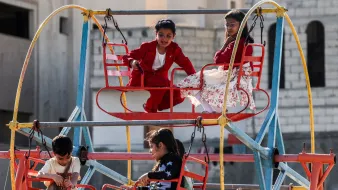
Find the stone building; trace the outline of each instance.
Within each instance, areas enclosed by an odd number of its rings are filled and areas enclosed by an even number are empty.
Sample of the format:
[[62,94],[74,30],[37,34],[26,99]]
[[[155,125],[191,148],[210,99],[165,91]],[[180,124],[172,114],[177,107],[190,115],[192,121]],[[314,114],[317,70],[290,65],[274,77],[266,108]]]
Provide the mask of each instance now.
[[[337,14],[337,2],[332,0],[314,1],[316,0],[300,1],[276,1],[282,5],[288,8],[288,14],[292,20],[297,30],[305,55],[311,83],[314,108],[316,139],[316,153],[327,153],[337,142],[337,127],[338,121],[335,117],[338,113],[338,67],[336,63],[338,50],[338,25],[335,21]],[[289,27],[285,21],[283,56],[279,100],[279,116],[287,153],[299,153],[302,149],[302,142],[307,143],[307,150],[310,150],[310,133],[308,101],[303,68],[296,44]],[[215,51],[220,48],[223,40],[224,29],[220,27],[214,28],[198,28],[181,26],[178,30],[175,40],[182,48],[184,52],[192,61],[197,69],[208,63],[212,62],[212,57]],[[269,90],[271,87],[271,79],[275,30],[275,15],[265,15],[263,38],[266,43],[266,53],[261,88]],[[92,98],[94,100],[98,89],[103,86],[103,72],[102,67],[100,34],[94,31],[92,36],[93,62],[94,66],[91,87],[93,91]],[[109,133],[121,137],[126,134],[124,127],[110,129],[94,129],[93,135],[95,146],[104,146],[116,150],[125,150],[125,138],[111,140],[102,138],[103,133]],[[226,183],[257,183],[255,176],[241,176],[238,171],[254,171],[253,164],[226,164]],[[145,28],[123,30],[127,37],[130,49],[138,47],[141,42],[154,39],[153,29]],[[245,122],[243,130],[254,137],[259,130],[265,116],[263,112],[258,116]],[[122,110],[118,108],[119,100],[119,92],[107,92],[100,97],[103,104],[115,111]],[[134,128],[132,132],[132,150],[137,151],[143,151],[144,128]],[[127,95],[128,104],[132,110],[142,111],[140,103],[147,97],[147,93],[137,93],[137,95],[131,93]],[[138,162],[133,163],[134,171],[134,178],[151,168],[152,162]],[[218,146],[219,128],[207,128],[207,134],[210,139],[209,146]],[[188,143],[191,129],[174,129],[175,136]],[[105,115],[97,109],[93,100],[92,108],[93,118],[100,120],[112,120],[111,116]],[[328,178],[326,188],[331,189],[337,188],[334,180],[338,174],[336,167]],[[218,182],[220,178],[216,175],[218,168],[217,163],[211,170],[209,182]],[[266,103],[266,97],[257,93],[255,99],[258,107],[262,108]],[[121,38],[117,31],[109,31],[108,36],[119,43]],[[260,42],[260,35],[259,22],[253,32],[256,42]],[[186,110],[191,107],[187,101],[175,108],[180,111]],[[249,8],[258,1],[247,0],[245,7]],[[304,175],[302,168],[294,163],[293,168]],[[198,149],[200,145],[196,145],[194,151]],[[286,183],[292,182],[287,179]]]

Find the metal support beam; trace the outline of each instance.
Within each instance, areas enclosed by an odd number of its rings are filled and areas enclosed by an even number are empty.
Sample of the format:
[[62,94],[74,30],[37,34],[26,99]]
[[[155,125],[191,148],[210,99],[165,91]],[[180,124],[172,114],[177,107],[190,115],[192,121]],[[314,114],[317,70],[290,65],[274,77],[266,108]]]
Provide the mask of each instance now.
[[232,124],[233,123],[228,123],[225,127],[226,129],[234,135],[249,148],[260,153],[261,156],[266,159],[268,157],[270,150],[269,152],[269,148],[263,147],[260,145],[254,140],[244,132],[240,129]]
[[300,185],[305,187],[308,188],[309,188],[310,184],[310,182],[302,176],[288,166],[284,163],[279,163],[279,165],[280,169],[285,171],[287,176],[294,180],[296,182]]
[[93,121],[84,121],[64,122],[40,122],[40,124],[39,124],[41,128],[57,128],[66,126],[68,127],[87,126],[91,127],[98,126],[102,127],[115,126],[127,126],[125,125],[133,126],[154,125],[194,125],[196,122],[196,120],[150,120],[146,121],[142,120],[143,121],[136,120],[134,120],[129,121],[111,121],[107,122]]
[[95,170],[112,179],[113,179],[122,184],[127,184],[129,179],[120,174],[101,164],[97,162],[92,160],[88,160],[86,165],[91,166],[92,166],[96,169]]
[[[107,13],[110,15],[168,15],[191,14],[225,14],[231,11],[233,9],[221,9],[213,10],[209,9],[189,10],[180,9],[174,10],[113,10],[109,9],[105,11],[91,11],[91,14],[98,15],[106,15]],[[261,9],[262,13],[277,13],[278,9],[274,8],[263,8]],[[246,13],[250,10],[248,9],[238,9],[242,12]],[[287,11],[287,9],[283,8],[284,11]],[[254,15],[257,12],[253,12]]]
[[276,140],[276,136],[278,116],[278,107],[279,91],[280,81],[281,65],[282,57],[284,26],[284,18],[283,16],[277,17],[276,28],[276,34],[274,52],[273,72],[272,79],[271,100],[271,104],[270,108],[275,110],[275,113],[273,117],[269,126],[268,135],[268,147],[270,151],[269,154],[268,161],[269,165],[265,168],[265,178],[266,188],[268,189],[272,189],[273,175],[273,149],[275,148]]
[[83,177],[81,181],[81,184],[88,184],[89,181],[95,172],[96,170],[94,169],[96,168],[90,165],[88,168],[87,172],[86,173]]
[[[199,10],[109,10],[109,15],[160,15],[165,14],[163,15],[168,15],[175,14],[173,15],[184,14],[225,14],[231,11],[231,9],[223,9],[215,10],[201,9]],[[238,9],[241,11],[246,13],[250,9]]]
[[256,176],[257,174],[260,190],[267,190],[265,184],[265,179],[262,166],[262,162],[261,157],[259,152],[254,151],[255,164],[256,172]]
[[286,174],[284,170],[280,171],[280,172],[278,176],[274,186],[273,185],[273,190],[278,190],[280,189],[285,178]]

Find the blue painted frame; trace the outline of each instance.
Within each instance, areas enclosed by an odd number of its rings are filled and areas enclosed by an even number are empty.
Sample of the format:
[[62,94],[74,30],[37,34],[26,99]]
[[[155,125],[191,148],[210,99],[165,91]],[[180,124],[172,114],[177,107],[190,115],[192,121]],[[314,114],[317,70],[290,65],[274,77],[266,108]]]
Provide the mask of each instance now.
[[[309,187],[309,181],[292,169],[285,163],[279,163],[278,169],[281,170],[274,186],[273,187],[272,180],[274,165],[273,160],[274,152],[274,148],[277,148],[280,154],[285,154],[284,144],[278,116],[278,108],[279,86],[280,81],[281,61],[283,40],[284,16],[277,17],[276,34],[273,69],[273,73],[271,95],[271,105],[264,121],[258,134],[254,140],[243,131],[231,123],[229,123],[224,127],[233,134],[248,147],[253,150],[255,162],[256,173],[261,190],[278,189],[282,184],[286,176],[287,176],[294,180],[302,186]],[[88,42],[89,34],[89,19],[85,18],[83,24],[79,71],[77,92],[76,107],[67,121],[87,121],[84,111],[84,98],[86,87],[86,64]],[[124,176],[99,163],[94,160],[88,160],[86,164],[89,167],[81,182],[83,184],[87,184],[95,171],[97,171],[123,184],[128,184],[128,179]],[[80,145],[81,147],[82,133],[86,144],[89,148],[89,152],[94,152],[89,129],[88,127],[83,127],[79,126],[74,129],[74,149],[73,154],[77,156]],[[268,138],[267,147],[260,146],[266,133],[268,133]],[[29,135],[29,129],[24,128],[19,130],[19,132],[27,136]],[[70,127],[64,127],[60,134],[67,135],[70,130]],[[47,146],[51,148],[52,139],[44,136]],[[41,143],[41,136],[35,134],[34,138],[36,141]]]

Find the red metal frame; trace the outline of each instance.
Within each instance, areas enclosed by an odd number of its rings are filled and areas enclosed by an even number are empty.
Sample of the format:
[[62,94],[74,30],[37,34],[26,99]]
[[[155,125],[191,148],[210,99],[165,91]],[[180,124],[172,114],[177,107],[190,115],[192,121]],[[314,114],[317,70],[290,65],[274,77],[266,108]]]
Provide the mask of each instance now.
[[[299,154],[293,154],[275,155],[274,162],[294,162],[305,163],[320,162],[324,164],[336,164],[336,155],[332,153],[328,154],[312,154],[303,152]],[[115,152],[89,152],[87,156],[89,160],[153,160],[150,153],[137,153]],[[231,161],[236,162],[254,162],[254,158],[253,154],[224,154],[224,161],[227,162]],[[39,160],[42,164],[44,161],[40,159],[49,159],[49,154],[45,151],[40,152],[39,148],[31,151],[29,159],[30,160],[34,161]],[[28,150],[16,150],[15,153],[16,158],[19,159],[19,169],[21,159],[26,159],[26,154]],[[0,159],[10,159],[10,151],[0,151]],[[189,162],[191,158],[201,159],[200,160],[204,159],[205,154],[190,154],[188,158]],[[210,161],[219,161],[219,154],[209,154]]]
[[[332,169],[336,162],[336,158],[332,152],[332,150],[330,154],[331,155],[321,155],[317,156],[314,154],[306,154],[303,150],[303,152],[299,154],[299,156],[300,162],[307,176],[310,181],[310,190],[323,190],[324,188],[324,182]],[[312,167],[312,171],[310,171],[309,167],[305,164],[307,163],[311,163]],[[329,156],[334,156],[334,158],[332,159],[328,159]],[[325,165],[327,165],[325,169],[324,168]]]
[[[36,150],[32,152],[34,154],[31,156],[38,156],[37,158],[32,157],[26,158],[26,151],[19,151],[22,153],[18,153],[19,157],[19,163],[16,172],[15,184],[17,189],[24,190],[40,190],[40,188],[34,188],[33,186],[33,182],[48,182],[46,181],[52,182],[53,180],[52,179],[42,178],[36,178],[38,171],[34,170],[38,164],[43,164],[46,162],[45,161],[38,158],[39,156],[38,155],[40,151],[38,147]],[[90,185],[78,184],[75,186],[79,188],[84,188],[92,190],[96,190],[96,188]],[[33,167],[30,170],[30,162],[33,161],[34,163]],[[70,188],[67,189],[70,190]]]
[[[310,190],[323,190],[323,184],[336,162],[336,155],[331,152],[330,154],[311,154],[303,152],[298,154],[275,155],[274,160],[276,163],[281,162],[299,162],[303,167],[310,181]],[[32,181],[51,181],[50,179],[36,178],[37,171],[35,171],[36,164],[42,163],[43,165],[44,161],[40,159],[48,159],[49,157],[48,152],[40,152],[39,148],[31,150],[29,159],[26,158],[28,150],[19,150],[15,151],[15,155],[19,162],[16,168],[16,179],[15,184],[18,189],[27,190],[36,190],[36,188],[32,188]],[[133,153],[111,152],[94,152],[92,153],[88,153],[88,159],[95,160],[151,160],[153,159],[149,153]],[[224,162],[254,162],[254,156],[251,154],[224,154]],[[201,159],[205,158],[203,154],[191,154],[187,159],[183,159],[183,167],[187,161],[191,161],[199,163],[206,167],[209,166]],[[204,174],[204,177],[184,170],[184,166],[181,171],[181,174],[203,182],[207,179],[207,173]],[[10,159],[10,155],[9,151],[0,151],[0,158]],[[210,154],[210,161],[219,161],[219,154]],[[86,187],[95,190],[95,188],[89,185],[83,185],[79,184],[79,187]],[[306,165],[308,163],[312,163],[312,173]],[[31,170],[29,168],[31,161],[35,162]],[[108,184],[103,187],[109,188],[110,185]],[[323,169],[323,165],[327,165],[325,169]],[[116,186],[111,186],[114,188],[119,188]]]
[[[173,83],[175,73],[180,70],[184,70],[181,68],[174,68],[171,73],[171,82],[169,87],[144,87],[144,74],[141,75],[141,86],[139,87],[113,86],[109,84],[109,77],[114,76],[130,77],[131,73],[130,66],[122,61],[122,55],[107,54],[106,46],[112,47],[117,46],[124,47],[126,53],[130,52],[125,44],[107,43],[103,45],[103,60],[105,80],[105,87],[100,89],[97,93],[96,98],[96,105],[104,112],[115,117],[125,120],[155,120],[162,119],[160,120],[179,119],[194,119],[201,115],[205,119],[216,119],[222,114],[204,113],[195,113],[195,109],[192,105],[192,112],[174,112],[173,107],[173,94],[174,90],[201,90],[203,85],[203,72],[206,68],[226,65],[223,63],[217,64],[213,63],[205,65],[200,72],[200,86],[196,88],[177,88]],[[99,100],[99,94],[105,90],[115,90],[120,91],[123,93],[130,91],[160,90],[170,90],[170,103],[171,107],[169,112],[150,113],[140,112],[133,112],[124,105],[121,100],[121,105],[129,111],[127,113],[119,112],[109,112],[100,105]],[[253,90],[258,91],[262,91],[267,97],[267,104],[265,108],[255,113],[244,113],[250,102],[249,97],[246,107],[242,110],[236,113],[228,113],[227,117],[234,122],[249,118],[259,114],[266,110],[270,104],[270,98],[267,92],[260,88],[260,84],[264,60],[265,50],[263,44],[248,44],[244,49],[241,63],[235,63],[233,67],[239,67],[240,69],[238,77],[237,88],[243,91],[248,96],[248,92],[241,88],[240,87],[239,82],[245,74],[242,70],[243,64],[249,62],[253,63],[254,70],[250,76],[259,78]],[[248,46],[261,48],[262,52],[260,56],[246,56],[245,53]],[[107,69],[110,67],[118,67],[118,69],[114,71]],[[113,63],[107,63],[107,59],[113,61]],[[122,71],[118,70],[122,67],[127,68]]]
[[[190,156],[185,156],[182,161],[182,165],[179,178],[170,180],[164,180],[152,179],[149,181],[154,182],[176,182],[179,184],[181,184],[183,177],[187,177],[191,178],[196,181],[203,182],[199,185],[194,185],[193,188],[196,189],[200,189],[205,190],[206,188],[206,184],[208,177],[208,163],[206,163],[206,162]],[[204,166],[205,169],[204,176],[188,171],[185,170],[185,167],[186,163],[188,160],[187,158],[189,158],[189,160],[200,164]],[[107,188],[116,189],[122,189],[126,188],[127,189],[136,190],[138,185],[137,182],[135,185],[131,186],[127,186],[123,185],[119,187],[114,185],[107,184],[103,185],[102,190],[106,190]],[[177,190],[187,190],[184,188],[179,186],[178,184]]]

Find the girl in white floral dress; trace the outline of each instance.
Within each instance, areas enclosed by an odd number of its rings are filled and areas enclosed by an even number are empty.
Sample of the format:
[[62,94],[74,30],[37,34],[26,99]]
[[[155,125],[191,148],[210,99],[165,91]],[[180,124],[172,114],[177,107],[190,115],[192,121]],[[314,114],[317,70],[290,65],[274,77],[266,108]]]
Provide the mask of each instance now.
[[[225,16],[226,38],[225,42],[222,48],[215,53],[214,60],[215,63],[225,63],[224,66],[217,67],[219,69],[205,70],[203,72],[203,83],[202,90],[181,90],[181,97],[188,97],[195,106],[202,105],[204,112],[210,113],[213,112],[221,112],[223,104],[228,72],[228,68],[234,46],[237,33],[241,23],[245,16],[245,14],[237,10],[233,10]],[[246,93],[236,87],[239,68],[234,66],[231,77],[227,101],[227,107],[236,107],[237,103],[239,102],[241,106],[245,106],[248,102],[248,97]],[[239,87],[246,91],[249,95],[250,103],[249,108],[255,111],[255,106],[252,94],[253,87],[252,84],[252,79],[250,75],[253,69],[252,63],[244,63],[243,68],[245,75],[241,77]],[[235,59],[235,63],[240,63],[244,47],[246,42],[253,43],[253,38],[249,35],[247,25],[243,31],[239,42]],[[200,85],[200,72],[198,72],[189,76],[179,82],[177,86],[181,88],[198,88]],[[246,55],[252,55],[253,49],[250,45],[246,50]]]

